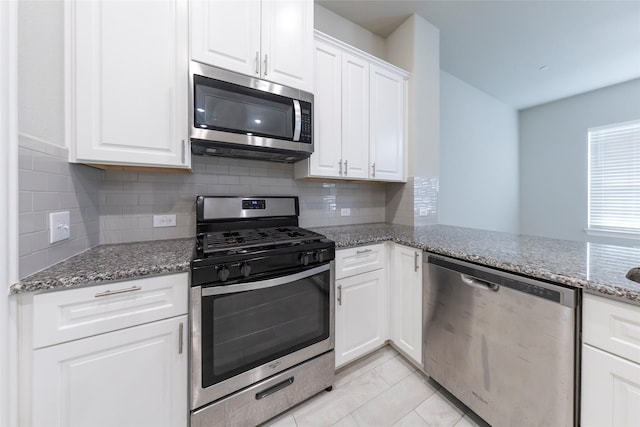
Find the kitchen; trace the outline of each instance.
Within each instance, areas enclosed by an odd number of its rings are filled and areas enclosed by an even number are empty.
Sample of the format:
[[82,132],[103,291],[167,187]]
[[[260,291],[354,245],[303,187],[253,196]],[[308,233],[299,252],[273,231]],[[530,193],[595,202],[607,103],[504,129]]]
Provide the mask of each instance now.
[[[404,27],[404,31],[421,31],[420,43],[411,54],[402,49],[391,49],[387,59],[397,64],[413,63],[412,75],[431,76],[430,80],[418,82],[410,92],[420,95],[409,99],[410,110],[428,112],[408,133],[409,144],[408,183],[377,184],[361,182],[294,180],[292,165],[245,160],[192,156],[191,175],[112,170],[102,171],[81,165],[67,163],[68,153],[65,147],[65,123],[62,6],[44,2],[19,5],[20,13],[33,14],[30,24],[40,31],[18,26],[18,40],[25,40],[32,48],[19,53],[21,62],[33,65],[20,69],[18,83],[29,81],[19,87],[20,127],[20,192],[31,195],[31,203],[20,207],[19,271],[14,272],[13,278],[21,278],[99,244],[193,237],[196,225],[192,202],[198,194],[243,194],[274,195],[291,194],[300,196],[300,226],[309,227],[386,222],[414,225],[438,222],[432,215],[437,211],[440,223],[513,232],[521,222],[521,233],[583,241],[587,212],[582,213],[586,192],[583,181],[568,172],[561,179],[541,170],[539,164],[579,168],[586,164],[586,155],[553,147],[554,139],[532,133],[528,136],[539,144],[520,145],[518,153],[516,120],[519,114],[521,126],[534,126],[536,120],[546,122],[558,112],[534,108],[520,113],[468,86],[461,80],[448,73],[440,74],[437,29],[424,19],[414,18],[413,28]],[[465,119],[459,104],[452,101],[456,95],[467,101],[470,110],[488,108],[509,125],[500,129],[506,133],[501,145],[474,152],[461,128],[451,124]],[[316,29],[384,58],[385,41],[316,4],[314,17]],[[72,209],[72,239],[52,247],[48,243],[46,213]],[[632,80],[608,91],[603,89],[602,96],[627,97],[620,105],[637,106],[637,80]],[[469,176],[460,174],[460,152],[496,165],[497,176],[487,176],[468,159],[463,169]],[[153,215],[176,215],[176,227],[153,227]],[[603,103],[597,92],[572,99],[581,106]],[[401,46],[412,46],[399,31],[386,41]],[[633,112],[600,124],[628,121],[638,117],[637,109]],[[556,195],[554,180],[574,185]],[[465,202],[471,201],[477,215],[464,215]],[[552,160],[540,158],[545,149],[557,154]],[[434,179],[440,179],[438,198],[433,198]],[[39,102],[20,103],[22,96]],[[491,198],[489,203],[473,198],[480,196]],[[16,253],[15,242],[6,253]],[[521,161],[523,155],[536,162]],[[548,217],[553,213],[564,222]],[[486,191],[495,185],[500,191]]]

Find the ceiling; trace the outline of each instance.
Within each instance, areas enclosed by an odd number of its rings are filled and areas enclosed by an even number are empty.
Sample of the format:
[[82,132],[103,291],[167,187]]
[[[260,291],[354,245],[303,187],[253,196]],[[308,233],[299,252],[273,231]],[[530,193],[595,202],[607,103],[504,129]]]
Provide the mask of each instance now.
[[550,1],[456,1],[417,1],[315,0],[322,6],[384,38],[394,31],[411,13],[416,13],[440,29],[440,64],[442,69],[517,109],[521,109],[640,77],[640,0],[620,1]]

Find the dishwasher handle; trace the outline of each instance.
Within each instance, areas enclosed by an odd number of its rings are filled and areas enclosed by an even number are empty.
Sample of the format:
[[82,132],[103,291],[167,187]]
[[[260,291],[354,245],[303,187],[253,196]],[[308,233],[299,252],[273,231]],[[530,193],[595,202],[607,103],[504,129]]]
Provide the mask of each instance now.
[[491,290],[495,292],[499,291],[500,285],[498,284],[479,279],[473,277],[463,273],[460,273],[460,275],[462,282],[470,286],[478,289],[487,290]]

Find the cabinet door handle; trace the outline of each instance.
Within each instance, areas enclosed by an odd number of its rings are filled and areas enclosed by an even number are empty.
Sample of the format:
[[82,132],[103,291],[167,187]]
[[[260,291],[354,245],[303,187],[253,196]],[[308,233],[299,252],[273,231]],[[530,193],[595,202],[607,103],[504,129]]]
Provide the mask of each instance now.
[[268,72],[268,56],[269,55],[265,54],[264,63],[264,76],[267,76]]
[[337,300],[339,305],[341,306],[342,304],[342,285],[338,285],[337,290],[338,288],[338,293]]
[[115,291],[107,290],[103,292],[95,294],[95,298],[109,296],[114,295],[131,292],[142,290],[140,286],[133,286],[130,288],[120,289]]
[[372,249],[365,249],[363,250],[357,250],[356,253],[357,255],[367,253],[372,252]]
[[418,261],[419,257],[419,253],[417,252],[415,252],[414,255],[414,272],[417,272],[419,269],[419,265]]
[[345,176],[349,175],[348,174],[348,160],[345,160],[344,163]]
[[182,354],[183,352],[183,336],[184,324],[181,322],[179,325],[179,339],[178,354]]
[[372,166],[372,177],[375,177],[375,171],[376,171],[375,167],[375,163],[373,163]]
[[342,159],[340,159],[339,162],[339,175],[342,175],[343,173]]
[[260,58],[259,51],[256,51],[255,62],[255,71],[256,75],[259,75],[260,73],[260,67],[259,69],[260,63]]
[[186,145],[185,140],[182,140],[182,164],[185,164],[186,162]]

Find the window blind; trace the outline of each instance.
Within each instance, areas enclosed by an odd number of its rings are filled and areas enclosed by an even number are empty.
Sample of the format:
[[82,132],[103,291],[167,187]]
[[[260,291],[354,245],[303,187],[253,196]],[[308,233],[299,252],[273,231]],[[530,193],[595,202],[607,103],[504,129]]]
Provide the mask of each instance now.
[[589,163],[589,170],[588,229],[595,231],[640,234],[640,120],[588,129]]

